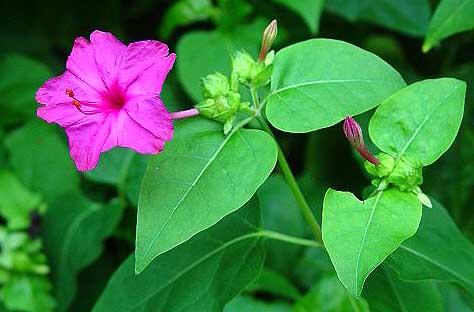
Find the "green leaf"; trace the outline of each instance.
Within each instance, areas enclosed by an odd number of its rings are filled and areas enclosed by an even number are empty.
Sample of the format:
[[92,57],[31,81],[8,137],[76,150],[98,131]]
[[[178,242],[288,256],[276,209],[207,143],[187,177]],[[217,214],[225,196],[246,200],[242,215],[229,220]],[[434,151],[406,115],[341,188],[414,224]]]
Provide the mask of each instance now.
[[43,276],[19,275],[0,288],[0,299],[9,311],[45,312],[53,311],[55,306],[54,300],[50,295],[51,286],[48,280]]
[[370,22],[407,34],[421,37],[425,35],[428,28],[429,19],[431,14],[430,4],[430,0],[362,0],[326,0],[326,10],[344,17],[350,21],[354,22],[358,20]]
[[66,311],[74,296],[76,289],[76,275],[83,269],[99,257],[102,251],[102,242],[111,235],[121,218],[122,209],[116,199],[104,207],[87,199],[81,195],[72,193],[62,195],[49,206],[43,220],[43,236],[46,252],[52,268],[52,277],[59,311]]
[[5,144],[10,154],[10,159],[11,165],[15,172],[23,183],[32,190],[41,193],[48,202],[52,201],[58,196],[66,192],[77,190],[79,187],[79,175],[69,155],[68,150],[62,139],[56,132],[54,126],[38,121],[34,121],[13,132],[6,138]]
[[[226,30],[231,30],[234,28],[239,27],[252,12],[254,7],[246,0],[217,0],[219,11],[214,18],[217,25],[219,29]],[[263,32],[263,30],[259,33]]]
[[377,109],[369,124],[369,131],[370,137],[377,147],[398,159],[402,156],[415,163],[421,163],[426,166],[436,161],[450,146],[453,142],[459,129],[463,115],[466,86],[464,82],[451,78],[440,78],[442,79],[425,80],[415,83],[401,90],[382,103]]
[[333,125],[344,119],[348,115],[356,115],[375,107],[392,94],[406,85],[399,73],[378,57],[371,53],[345,42],[328,39],[312,39],[285,48],[276,54],[270,94],[265,100],[267,104],[266,111],[269,121],[277,128],[284,131],[297,133],[313,131]]
[[22,185],[14,175],[6,171],[0,171],[0,216],[6,220],[9,228],[12,229],[22,229],[27,228],[30,224],[30,212],[34,210],[42,202],[41,197],[37,194],[32,193]]
[[134,151],[129,149],[121,148],[114,148],[112,150],[102,154],[98,164],[96,168],[92,170],[85,173],[85,176],[89,179],[96,182],[109,184],[114,185],[118,185],[124,181],[127,176],[135,155]]
[[136,272],[141,272],[154,258],[184,242],[199,232],[211,226],[228,214],[238,209],[249,200],[274,168],[277,156],[277,149],[274,141],[265,131],[242,129],[223,137],[222,124],[199,118],[194,118],[177,122],[175,137],[167,146],[164,152],[150,159],[140,193],[137,226],[136,255]]
[[439,4],[429,24],[429,27],[423,47],[423,51],[426,52],[430,50],[433,46],[437,44],[443,39],[454,34],[468,30],[474,29],[474,0],[442,0]]
[[401,192],[395,189],[388,189],[364,201],[360,201],[350,192],[341,192],[329,189],[324,200],[322,230],[324,243],[338,276],[342,283],[353,296],[358,297],[361,293],[365,279],[388,255],[398,248],[403,241],[416,233],[422,214],[422,206],[414,194]]
[[51,75],[50,70],[43,64],[34,60],[24,56],[11,54],[0,58],[0,109],[2,113],[0,121],[0,126],[9,125],[25,120],[30,119],[35,117],[35,111],[38,104],[34,100],[36,91]]
[[279,301],[265,302],[249,296],[242,295],[237,297],[228,303],[225,307],[224,312],[241,312],[245,311],[272,312],[293,312],[292,307],[288,303]]
[[164,39],[168,39],[176,27],[183,26],[196,22],[205,20],[212,16],[214,9],[211,0],[181,0],[174,3],[166,13],[163,18],[163,22],[160,27],[159,32],[160,36]]
[[7,154],[3,144],[3,141],[5,136],[5,132],[0,127],[0,168],[5,168],[7,165]]
[[138,206],[139,193],[143,178],[147,167],[148,155],[140,155],[129,149],[115,148],[114,149],[101,155],[101,157],[97,166],[94,170],[86,172],[85,176],[89,179],[96,182],[114,185],[118,188],[119,192],[124,192],[134,207]]
[[191,106],[189,103],[189,99],[183,91],[178,81],[176,72],[173,71],[168,74],[166,81],[164,83],[160,96],[161,99],[170,113],[171,112],[187,109]]
[[264,251],[261,243],[261,239],[256,231],[259,225],[259,211],[257,201],[253,200],[242,209],[226,217],[220,222],[207,230],[200,233],[185,243],[170,251],[157,257],[141,274],[135,275],[133,255],[128,258],[115,273],[110,280],[107,287],[99,299],[93,311],[97,312],[106,311],[118,312],[123,311],[204,311],[208,312],[221,311],[226,303],[238,294],[257,277],[264,263]]
[[382,266],[374,271],[371,276],[367,280],[364,292],[364,296],[367,300],[370,306],[372,311],[395,312],[403,311],[406,312],[417,312],[421,311],[440,312],[444,311],[442,299],[436,284],[432,281],[425,281],[414,283],[405,282],[401,280],[385,266]]
[[354,299],[344,288],[335,275],[322,278],[317,285],[310,290],[305,296],[295,303],[293,312],[322,311],[329,312],[337,312],[341,311],[348,312],[352,311],[355,312],[369,312],[369,307],[367,303],[363,298]]
[[300,284],[307,288],[313,287],[316,283],[319,280],[325,275],[332,274],[334,273],[334,269],[326,249],[322,248],[307,248],[299,259],[294,265],[294,269],[292,275],[298,280]]
[[285,0],[272,0],[275,2],[285,6],[299,15],[300,15],[305,22],[312,33],[317,33],[318,31],[320,18],[324,3],[324,0],[305,0],[301,1]]
[[462,289],[457,288],[455,285],[443,283],[438,283],[437,286],[440,291],[442,295],[446,312],[472,312],[474,308],[474,301],[470,298],[466,294],[462,292]]
[[[276,174],[269,177],[257,192],[262,212],[262,222],[265,229],[274,231],[297,237],[301,237],[305,235],[304,221],[299,210],[298,204],[291,190],[282,176]],[[302,246],[293,245],[285,242],[277,241],[266,241],[266,248],[268,256],[267,262],[267,266],[286,274],[291,270],[294,264],[294,258],[298,257],[302,250]]]
[[291,282],[287,277],[277,272],[267,268],[264,268],[258,278],[251,286],[246,289],[246,291],[251,292],[262,292],[283,298],[297,300],[300,296],[300,292]]
[[[178,78],[185,90],[196,103],[202,99],[200,83],[200,78],[217,71],[226,74],[230,74],[231,70],[231,54],[237,50],[241,49],[245,50],[256,58],[259,52],[260,44],[262,33],[268,23],[263,19],[256,19],[253,23],[245,25],[236,25],[228,30],[200,31],[196,31],[190,32],[181,37],[177,44],[177,53],[178,57],[176,63]],[[199,61],[196,61],[198,56]]]
[[144,155],[140,155],[136,154],[132,162],[126,179],[125,185],[127,195],[129,200],[133,205],[134,207],[138,207],[139,196],[140,190],[144,176],[146,172],[147,164],[150,156]]
[[433,208],[424,210],[423,217],[418,231],[416,235],[402,244],[399,249],[388,258],[386,263],[398,273],[402,279],[412,281],[417,281],[429,279],[439,280],[445,282],[453,282],[465,288],[470,294],[474,296],[474,245],[465,238],[461,233],[446,211],[439,203],[432,199]]

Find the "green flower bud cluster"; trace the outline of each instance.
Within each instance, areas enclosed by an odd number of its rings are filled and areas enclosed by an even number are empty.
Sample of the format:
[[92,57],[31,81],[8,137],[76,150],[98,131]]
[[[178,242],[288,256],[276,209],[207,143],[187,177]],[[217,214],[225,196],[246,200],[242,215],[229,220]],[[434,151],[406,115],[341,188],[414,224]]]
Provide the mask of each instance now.
[[377,177],[375,184],[379,184],[379,181],[383,180],[385,185],[393,185],[397,187],[402,191],[412,191],[419,185],[423,184],[422,170],[422,166],[418,164],[415,164],[402,157],[396,161],[393,157],[387,154],[381,153],[376,156],[381,161],[377,166],[367,161],[364,165],[368,173]]
[[198,104],[196,106],[201,116],[224,123],[224,133],[227,134],[232,128],[237,112],[240,110],[248,109],[249,103],[241,103],[241,96],[238,92],[238,83],[231,83],[227,77],[220,73],[213,73],[201,79],[201,83],[204,100]]
[[237,51],[234,55],[232,61],[233,67],[233,71],[243,85],[250,87],[259,87],[267,84],[270,80],[273,68],[273,64],[274,52],[272,51],[267,54],[264,62],[258,62],[253,59],[251,55],[244,51]]
[[377,177],[372,182],[379,190],[383,190],[391,185],[398,188],[401,191],[414,193],[424,205],[431,207],[431,203],[428,197],[424,194],[422,192],[419,186],[423,183],[422,169],[422,165],[417,163],[412,162],[403,157],[396,160],[391,156],[385,153],[381,153],[376,156],[379,159],[380,163],[376,165],[367,161],[364,164],[366,170],[370,175]]

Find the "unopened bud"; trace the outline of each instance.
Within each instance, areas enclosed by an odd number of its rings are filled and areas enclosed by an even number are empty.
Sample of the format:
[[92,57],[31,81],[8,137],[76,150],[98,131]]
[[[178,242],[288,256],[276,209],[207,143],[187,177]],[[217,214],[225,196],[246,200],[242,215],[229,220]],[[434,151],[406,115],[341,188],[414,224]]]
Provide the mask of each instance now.
[[224,123],[228,120],[234,117],[238,110],[240,105],[240,95],[237,93],[230,93],[225,96],[219,96],[214,99],[207,99],[203,101],[196,105],[196,107],[199,111],[200,115],[204,117],[218,121]]
[[379,164],[380,161],[373,155],[368,151],[364,143],[362,131],[360,126],[351,116],[347,116],[344,121],[343,130],[347,139],[348,139],[351,144],[360,155],[365,159],[375,165]]
[[253,59],[251,55],[244,51],[236,51],[233,56],[232,61],[233,71],[237,76],[242,83],[249,85],[256,75],[264,69],[264,65],[258,63]]
[[275,18],[266,28],[263,34],[260,53],[259,56],[258,62],[260,63],[264,61],[266,57],[268,52],[269,52],[274,41],[277,35],[277,22]]
[[217,73],[207,75],[207,76],[201,79],[202,92],[204,98],[212,98],[216,97],[220,95],[225,95],[230,89],[230,84],[228,78],[222,74],[215,72]]

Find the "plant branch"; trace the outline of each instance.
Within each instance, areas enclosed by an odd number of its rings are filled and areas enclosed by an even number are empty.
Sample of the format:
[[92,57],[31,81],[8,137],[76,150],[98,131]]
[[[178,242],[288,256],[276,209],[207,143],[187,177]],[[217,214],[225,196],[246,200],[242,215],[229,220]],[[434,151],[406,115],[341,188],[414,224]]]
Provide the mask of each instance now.
[[[271,129],[264,118],[260,114],[257,118],[262,128],[274,138],[277,145],[278,151],[278,162],[284,177],[289,186],[293,193],[298,204],[298,206],[303,216],[309,225],[314,235],[317,242],[323,244],[322,238],[322,234],[321,229],[306,200],[301,190],[298,185],[284,154],[273,133]],[[258,95],[257,91],[253,88],[250,89],[255,107],[259,108],[259,102]]]
[[291,236],[277,232],[265,230],[261,230],[263,231],[256,232],[259,233],[261,237],[262,236],[267,238],[286,242],[292,244],[318,248],[323,247],[321,243],[306,239]]

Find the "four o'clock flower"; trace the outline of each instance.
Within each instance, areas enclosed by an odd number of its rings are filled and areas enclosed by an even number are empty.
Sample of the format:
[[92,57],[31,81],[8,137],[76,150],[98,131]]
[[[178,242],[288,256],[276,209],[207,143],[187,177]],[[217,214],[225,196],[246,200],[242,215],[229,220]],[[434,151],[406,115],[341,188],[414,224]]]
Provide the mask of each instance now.
[[79,171],[86,171],[94,168],[98,162],[100,154],[116,146],[130,148],[140,153],[153,154],[159,153],[164,147],[164,143],[172,138],[173,132],[172,118],[160,98],[162,86],[175,60],[175,54],[169,52],[166,44],[151,40],[135,42],[128,45],[123,44],[110,33],[95,30],[90,36],[90,41],[83,37],[76,38],[66,65],[66,71],[61,75],[45,82],[36,93],[36,99],[41,105],[37,110],[37,115],[49,123],[55,122],[64,128],[69,140],[70,153]]
[[369,152],[366,147],[363,138],[362,131],[360,126],[351,116],[347,116],[344,121],[343,128],[344,134],[351,144],[361,156],[371,163],[375,165],[380,163],[379,159],[378,159]]

